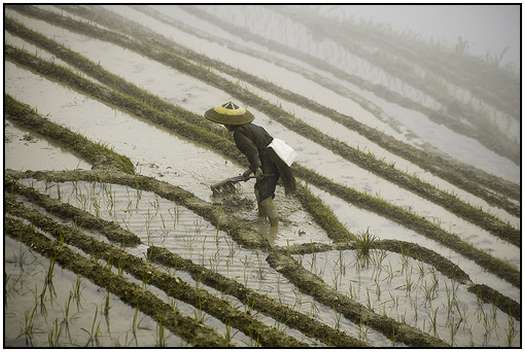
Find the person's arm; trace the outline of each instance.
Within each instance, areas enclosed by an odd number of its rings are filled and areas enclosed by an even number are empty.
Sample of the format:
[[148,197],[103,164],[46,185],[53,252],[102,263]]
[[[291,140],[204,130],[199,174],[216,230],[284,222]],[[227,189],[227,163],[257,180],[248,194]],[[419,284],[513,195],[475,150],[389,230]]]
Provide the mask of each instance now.
[[239,131],[235,131],[234,136],[235,144],[239,149],[247,158],[250,164],[249,169],[244,172],[243,176],[247,178],[251,173],[255,173],[257,169],[261,166],[261,164],[258,151],[254,143],[247,137]]

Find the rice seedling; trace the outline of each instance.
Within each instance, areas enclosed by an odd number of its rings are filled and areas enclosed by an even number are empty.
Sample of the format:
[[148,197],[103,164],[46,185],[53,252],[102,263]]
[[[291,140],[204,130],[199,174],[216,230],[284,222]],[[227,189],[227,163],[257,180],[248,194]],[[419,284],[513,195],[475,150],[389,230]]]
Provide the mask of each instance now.
[[135,307],[134,313],[132,318],[131,327],[132,333],[137,347],[138,340],[137,339],[137,330],[139,322],[138,319],[139,310],[138,307]]
[[431,311],[431,322],[432,332],[435,337],[438,337],[437,328],[438,328],[437,319],[438,311],[439,307],[436,307],[435,309]]
[[358,257],[368,257],[373,244],[377,241],[377,240],[376,236],[370,233],[369,228],[367,228],[367,230],[363,233],[362,234],[357,236],[357,238],[354,243],[355,246],[357,251]]
[[193,310],[193,317],[195,321],[199,324],[205,324],[206,320],[207,320],[208,316],[205,312],[200,309],[197,309],[197,308]]
[[139,205],[142,195],[142,190],[138,189],[136,189],[135,204],[135,210],[137,210],[139,209]]
[[73,288],[73,297],[75,301],[77,308],[77,312],[80,311],[81,305],[81,275],[77,275],[75,281]]
[[267,278],[265,276],[264,274],[264,270],[263,265],[260,258],[258,250],[256,253],[257,261],[257,274],[258,280],[263,281]]
[[85,345],[85,348],[89,346],[94,347],[98,339],[99,329],[100,323],[99,321],[97,325],[98,310],[98,306],[95,306],[95,311],[91,325],[90,330],[84,329],[86,328],[81,328],[81,330],[85,332],[88,336],[88,339]]
[[48,341],[49,347],[57,347],[60,345],[59,342],[62,330],[62,325],[58,323],[58,319],[59,318],[55,319],[50,331],[49,330],[48,337]]
[[38,301],[36,299],[36,294],[35,296],[35,301],[33,307],[29,310],[24,312],[24,325],[22,331],[17,337],[24,336],[26,345],[28,345],[32,346],[32,342],[34,330],[34,320],[35,318],[38,305]]
[[163,348],[166,347],[167,341],[167,337],[165,334],[165,329],[163,325],[159,323],[157,323],[156,328],[156,338],[155,347],[159,347]]
[[336,312],[335,317],[334,329],[339,330],[341,329],[341,322],[342,314],[340,312]]
[[315,272],[316,270],[317,257],[317,253],[313,252],[315,253],[312,253],[311,260],[310,270],[311,272]]
[[314,319],[316,319],[318,316],[320,311],[319,308],[316,303],[312,301],[311,303],[310,301],[310,316]]
[[506,343],[508,347],[512,347],[514,339],[517,334],[515,323],[514,319],[510,316],[508,316],[507,320],[506,339]]
[[62,199],[61,192],[60,184],[58,182],[56,185],[57,195],[57,199],[60,200]]
[[166,223],[162,214],[163,213],[160,213],[161,225],[162,223],[161,231],[163,239],[162,238],[162,243],[164,243],[166,237],[169,233],[171,231],[167,228]]
[[92,196],[91,199],[91,204],[92,204],[95,211],[95,216],[98,218],[100,218],[100,205],[97,197]]
[[65,303],[64,312],[64,316],[61,322],[61,326],[63,325],[65,328],[66,333],[70,344],[72,343],[72,339],[71,335],[69,321],[70,323],[70,309],[74,294],[72,290],[69,293],[68,298]]
[[110,292],[106,290],[106,293],[104,301],[104,307],[103,312],[106,318],[108,317],[110,308],[111,308],[110,303]]

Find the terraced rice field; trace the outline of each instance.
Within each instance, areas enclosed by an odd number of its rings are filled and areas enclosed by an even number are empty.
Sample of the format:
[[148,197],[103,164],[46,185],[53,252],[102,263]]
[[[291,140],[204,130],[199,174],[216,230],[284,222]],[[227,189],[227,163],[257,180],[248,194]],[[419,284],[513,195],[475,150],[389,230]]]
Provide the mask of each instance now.
[[[459,80],[439,77],[443,95],[424,84],[433,78],[428,61],[420,61],[391,44],[383,48],[399,64],[413,64],[414,75],[402,75],[389,60],[371,55],[382,44],[372,35],[346,42],[338,35],[336,22],[315,37],[315,24],[321,17],[305,22],[287,9],[264,6],[134,6],[10,5],[5,9],[5,116],[4,342],[9,347],[216,347],[326,347],[517,347],[521,345],[521,211],[519,141],[512,132],[521,121],[510,109],[501,108],[510,96],[490,96],[469,87],[468,71]],[[268,224],[258,220],[252,181],[239,184],[233,196],[215,197],[209,185],[243,172],[247,164],[225,129],[204,119],[203,112],[232,98],[256,115],[255,122],[296,149],[299,157],[293,167],[298,183],[298,193],[288,198],[278,186],[275,201],[280,221],[279,232],[272,236]],[[462,115],[444,107],[453,102],[463,107]],[[494,136],[479,128],[483,124],[494,127]],[[506,143],[493,141],[501,134],[509,134]],[[479,120],[471,120],[473,111],[479,113]]]

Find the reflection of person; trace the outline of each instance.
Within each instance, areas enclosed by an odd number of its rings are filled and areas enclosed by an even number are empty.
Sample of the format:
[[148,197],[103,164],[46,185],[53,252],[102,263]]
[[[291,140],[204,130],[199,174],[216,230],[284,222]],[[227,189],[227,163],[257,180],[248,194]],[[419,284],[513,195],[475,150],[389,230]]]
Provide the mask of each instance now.
[[254,116],[244,108],[238,106],[230,101],[224,104],[211,109],[206,112],[205,116],[208,120],[225,125],[228,130],[232,132],[234,140],[238,148],[248,159],[250,166],[243,174],[246,181],[252,173],[256,176],[255,193],[258,202],[259,216],[268,218],[272,227],[276,229],[278,225],[278,218],[273,201],[278,180],[282,179],[287,195],[295,191],[295,181],[290,168],[277,154],[273,149],[267,147],[272,143],[273,139],[265,129],[252,123]]

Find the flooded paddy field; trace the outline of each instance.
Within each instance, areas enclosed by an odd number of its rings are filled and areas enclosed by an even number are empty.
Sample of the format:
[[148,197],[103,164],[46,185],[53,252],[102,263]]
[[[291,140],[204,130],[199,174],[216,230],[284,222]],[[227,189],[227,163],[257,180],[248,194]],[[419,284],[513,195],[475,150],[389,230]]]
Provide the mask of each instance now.
[[[25,125],[4,119],[7,206],[4,261],[6,342],[9,346],[115,347],[260,346],[416,347],[433,346],[517,347],[521,342],[520,274],[521,232],[519,166],[465,136],[429,121],[417,111],[406,109],[309,63],[254,42],[246,41],[183,6],[166,7],[165,15],[181,25],[197,27],[202,36],[164,23],[136,8],[118,5],[102,7],[125,21],[131,20],[174,43],[201,54],[189,60],[174,48],[157,55],[163,48],[150,41],[152,56],[111,41],[117,37],[139,47],[145,41],[140,28],[134,33],[89,18],[91,6],[79,7],[75,14],[53,6],[28,7],[30,12],[18,11],[15,5],[6,9],[6,17],[13,21],[6,32],[5,92],[9,97],[8,113]],[[237,184],[233,193],[217,196],[209,186],[246,170],[235,152],[232,136],[204,121],[203,113],[209,108],[236,98],[236,94],[251,99],[246,108],[255,115],[255,123],[292,146],[299,153],[293,170],[299,173],[297,195],[287,196],[279,184],[274,201],[279,222],[277,233],[258,214],[253,180]],[[474,188],[453,177],[446,179],[379,142],[366,135],[316,109],[223,70],[202,65],[203,56],[232,66],[350,117],[384,135],[421,150],[428,144],[440,153],[449,155],[456,148],[455,158],[487,174],[494,185],[469,179]],[[323,59],[322,52],[331,53],[329,63],[348,69],[350,60],[359,64],[362,80],[383,85],[429,108],[440,109],[439,104],[401,79],[388,77],[381,68],[328,42],[322,45],[312,40],[304,48],[290,38],[307,30],[279,12],[262,7],[255,10],[262,22],[251,25],[236,8],[232,13],[236,23],[277,41],[276,34],[263,31],[263,23],[287,30],[284,43]],[[44,129],[22,106],[46,121],[87,140],[76,144]],[[402,185],[398,175],[410,175],[434,188],[428,193]],[[246,46],[244,54],[201,37],[210,34]],[[68,49],[95,64],[80,66],[63,56]],[[431,192],[454,194],[460,207],[450,207]],[[79,21],[85,33],[64,28],[66,21]],[[224,19],[224,7],[211,7],[202,10]],[[31,39],[24,34],[25,27],[46,38]],[[68,79],[59,79],[53,71],[66,69]],[[103,70],[115,76],[110,81],[96,75]],[[382,112],[365,107],[366,100],[378,106]],[[249,50],[264,52],[265,56],[249,55]],[[66,48],[61,52],[46,39]],[[151,7],[162,12],[162,4]]]

